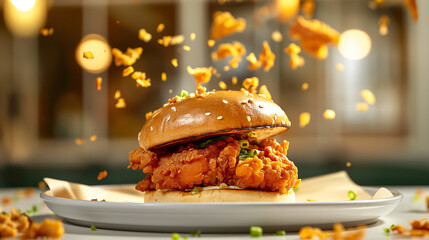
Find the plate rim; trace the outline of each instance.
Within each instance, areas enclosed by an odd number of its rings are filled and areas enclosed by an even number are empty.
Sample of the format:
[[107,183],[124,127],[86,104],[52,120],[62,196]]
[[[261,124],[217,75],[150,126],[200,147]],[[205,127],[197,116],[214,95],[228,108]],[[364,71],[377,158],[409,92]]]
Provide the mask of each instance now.
[[[126,202],[113,202],[107,201],[100,205],[98,201],[63,198],[51,196],[46,194],[50,189],[42,191],[39,196],[44,201],[53,202],[57,203],[60,201],[68,205],[85,205],[93,207],[94,206],[105,206],[110,205],[115,207],[125,205],[132,207],[149,207],[153,208],[158,207],[173,207],[188,206],[192,204],[193,207],[222,206],[222,207],[231,206],[237,207],[238,206],[246,207],[253,206],[291,206],[289,205],[298,206],[307,206],[305,207],[315,206],[319,207],[324,206],[331,206],[336,205],[343,206],[352,205],[379,204],[394,203],[403,199],[403,194],[396,190],[385,187],[393,194],[393,197],[377,199],[354,200],[344,201],[331,201],[309,202],[202,202],[190,203],[180,202],[158,203],[148,203]],[[364,191],[371,190],[373,191],[379,189],[379,187],[363,186]],[[97,186],[92,186],[102,188],[108,186],[121,186],[119,185],[99,185]]]

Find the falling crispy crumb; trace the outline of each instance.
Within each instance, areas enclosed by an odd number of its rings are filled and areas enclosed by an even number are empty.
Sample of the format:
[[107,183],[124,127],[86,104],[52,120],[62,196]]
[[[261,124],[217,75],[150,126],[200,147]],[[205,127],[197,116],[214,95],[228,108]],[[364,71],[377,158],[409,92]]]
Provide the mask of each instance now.
[[191,49],[191,47],[186,45],[185,45],[182,47],[184,51],[190,51]]
[[183,43],[184,39],[184,36],[182,35],[177,35],[175,36],[165,36],[161,39],[158,39],[158,43],[161,45],[163,45],[165,47],[176,45]]
[[133,48],[128,48],[126,52],[124,53],[120,50],[116,48],[113,48],[112,50],[112,54],[114,57],[114,61],[116,66],[130,66],[134,64],[140,57],[143,51],[143,48],[139,47],[138,48],[132,49]]
[[143,41],[145,42],[149,42],[152,38],[152,35],[144,29],[140,29],[139,32],[138,38]]
[[147,112],[145,115],[146,120],[147,120],[151,117],[153,113],[151,112]]
[[254,90],[258,87],[259,83],[259,79],[257,77],[253,77],[251,78],[246,78],[243,82],[242,84],[245,89],[248,90]]
[[207,83],[209,82],[212,75],[212,67],[205,68],[203,67],[199,68],[195,68],[193,69],[192,67],[188,66],[187,69],[188,74],[193,75],[195,79],[197,85],[199,85],[203,83]]
[[196,34],[195,33],[191,33],[190,36],[191,41],[195,40],[196,38]]
[[132,73],[131,77],[136,80],[139,79],[145,79],[146,77],[146,73],[144,72],[136,71]]
[[114,95],[114,99],[119,99],[121,96],[121,94],[120,90],[116,90]]
[[38,186],[39,189],[43,189],[42,190],[47,188],[47,186],[45,182],[43,181],[39,181]]
[[256,70],[260,68],[261,64],[260,60],[259,62],[258,60],[253,52],[249,54],[246,58],[250,64],[248,67],[249,70]]
[[363,90],[362,90],[360,94],[361,94],[361,96],[364,100],[367,103],[371,105],[375,104],[376,100],[374,95],[370,90],[366,89],[365,89]]
[[310,122],[311,116],[309,112],[304,112],[300,114],[299,119],[299,125],[302,129],[303,128],[309,124]]
[[291,69],[295,69],[304,65],[305,62],[303,58],[298,55],[301,51],[301,48],[295,44],[294,43],[290,43],[288,47],[284,49],[285,53],[288,53],[286,54],[290,55],[290,65]]
[[91,142],[95,142],[97,139],[97,135],[92,135],[91,137],[90,135],[90,140]]
[[94,59],[94,56],[92,52],[90,51],[84,51],[83,54],[83,58],[88,59]]
[[158,23],[157,30],[158,33],[162,32],[165,27],[166,26],[162,23],[160,23],[159,25]]
[[415,237],[425,237],[429,235],[429,222],[427,218],[422,218],[424,219],[418,219],[410,220],[409,223],[411,227],[411,229],[407,229],[407,228],[401,225],[393,225],[389,228],[393,231],[391,232],[395,232],[400,236],[395,236],[397,237],[401,236],[414,238]]
[[348,232],[344,232],[346,230],[343,225],[339,223],[335,223],[333,229],[333,231],[323,231],[319,228],[314,228],[307,226],[300,229],[299,234],[300,239],[324,239],[347,240],[362,240],[365,238],[366,232],[366,226],[359,226],[353,230],[356,230],[354,231],[349,231],[352,230],[353,229],[348,229],[347,228]]
[[314,0],[307,0],[303,1],[301,8],[304,16],[308,19],[312,18],[314,11],[315,7],[315,3]]
[[245,19],[241,18],[239,18],[235,19],[232,15],[232,14],[228,12],[224,12],[216,11],[213,16],[214,19],[211,28],[210,36],[214,39],[220,39],[224,37],[228,36],[237,32],[242,32],[244,31],[246,27],[246,23]]
[[54,33],[54,29],[52,28],[42,28],[40,31],[41,35],[45,36],[46,37],[52,35]]
[[207,43],[210,48],[214,46],[215,44],[215,40],[209,39]]
[[389,16],[383,15],[379,18],[378,25],[379,23],[379,34],[383,36],[387,35],[388,33],[388,26],[390,22],[390,18],[388,17]]
[[303,83],[301,87],[302,90],[305,91],[309,88],[309,84],[307,83]]
[[347,162],[346,165],[347,167],[351,167],[351,162]]
[[223,70],[224,72],[228,72],[230,69],[230,67],[228,66],[224,66]]
[[101,180],[107,177],[107,171],[103,171],[99,172],[99,173],[97,177],[98,180]]
[[146,77],[146,73],[144,72],[135,71],[131,76],[132,78],[136,80],[136,86],[138,87],[142,87],[146,88],[150,86],[151,86],[151,79]]
[[227,89],[227,86],[225,82],[224,81],[220,81],[219,83],[219,87],[224,90]]
[[266,85],[262,85],[259,90],[259,94],[262,95],[269,100],[272,100],[272,97]]
[[161,75],[161,79],[162,81],[166,81],[167,79],[167,74],[164,72],[162,72]]
[[142,87],[146,88],[151,86],[150,78],[146,79],[136,79],[136,86],[138,87]]
[[236,69],[241,61],[241,57],[245,55],[246,51],[244,45],[239,42],[235,41],[231,44],[221,44],[218,49],[217,51],[212,53],[212,58],[214,61],[226,59],[224,58],[228,57],[232,57],[232,60],[229,62],[229,66]]
[[233,76],[232,79],[232,84],[235,85],[239,82],[238,81],[237,77]]
[[326,109],[324,112],[323,117],[326,119],[330,120],[335,119],[336,115],[335,111],[331,109]]
[[27,230],[22,234],[21,239],[37,239],[41,238],[46,239],[52,238],[57,239],[61,238],[64,234],[64,228],[63,224],[60,220],[46,219],[40,224],[38,223],[33,221]]
[[178,67],[178,62],[177,58],[173,58],[171,61],[171,63],[174,67]]
[[294,40],[299,40],[302,48],[307,52],[312,55],[319,59],[325,59],[328,54],[327,47],[326,45],[330,43],[331,44],[337,45],[339,41],[340,35],[338,32],[326,24],[317,20],[305,20],[303,17],[299,16],[295,22],[291,24],[289,31],[290,36]]
[[367,103],[357,103],[356,106],[356,110],[366,112],[364,111],[368,111],[368,107],[369,108]]
[[124,77],[128,76],[134,72],[134,68],[131,66],[128,67],[123,70],[122,76]]
[[403,0],[403,1],[411,16],[414,21],[417,21],[418,19],[418,13],[416,0]]
[[11,204],[12,203],[12,199],[9,197],[3,197],[2,200],[2,204],[7,205]]
[[263,49],[261,53],[259,55],[259,60],[262,64],[263,67],[266,72],[270,70],[274,65],[275,57],[274,53],[272,52],[270,46],[269,46],[267,41],[264,41],[263,44]]
[[335,68],[336,70],[341,72],[344,71],[344,65],[340,63],[337,63],[335,66]]
[[96,89],[99,91],[101,91],[102,78],[101,77],[97,77],[96,80]]
[[172,89],[168,89],[170,90],[168,91],[170,94],[174,92],[173,91]]
[[123,98],[119,98],[118,100],[117,98],[117,104],[116,102],[115,107],[119,109],[127,107],[126,106],[126,104],[124,99]]
[[274,39],[272,40],[276,42],[280,42],[284,39],[283,38],[282,34],[278,31],[273,31],[271,35],[271,38]]
[[76,138],[75,141],[76,144],[79,145],[83,145],[85,142],[85,140],[81,138]]

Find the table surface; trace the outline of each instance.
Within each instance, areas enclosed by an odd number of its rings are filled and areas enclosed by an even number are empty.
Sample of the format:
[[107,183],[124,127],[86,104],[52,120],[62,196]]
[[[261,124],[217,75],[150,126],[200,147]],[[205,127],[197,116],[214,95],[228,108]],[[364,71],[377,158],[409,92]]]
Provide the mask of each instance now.
[[[409,227],[408,221],[414,219],[429,218],[424,197],[417,201],[413,198],[418,188],[422,189],[425,196],[429,194],[429,186],[418,186],[398,187],[392,186],[388,188],[401,192],[404,196],[403,200],[394,212],[380,219],[374,224],[369,225],[366,232],[366,239],[403,239],[394,234],[386,234],[383,229],[388,228],[393,224],[400,224],[404,226]],[[65,234],[62,239],[121,239],[152,239],[171,239],[171,234],[161,233],[154,233],[98,229],[92,232],[89,227],[84,227],[71,224],[64,222]],[[24,189],[0,189],[0,198],[9,197],[14,200],[11,204],[5,205],[0,205],[0,211],[4,211],[8,212],[12,207],[24,210],[32,209],[34,205],[38,208],[37,212],[30,217],[34,220],[40,222],[46,217],[53,218],[57,217],[44,205],[39,197],[40,191],[36,189],[32,196],[21,196]],[[202,233],[201,238],[220,239],[255,239],[250,237],[249,234],[206,234]],[[297,233],[288,232],[286,236],[280,236],[264,235],[261,239],[300,239]],[[195,237],[190,237],[189,234],[181,234],[190,240]],[[418,239],[429,239],[428,237]]]

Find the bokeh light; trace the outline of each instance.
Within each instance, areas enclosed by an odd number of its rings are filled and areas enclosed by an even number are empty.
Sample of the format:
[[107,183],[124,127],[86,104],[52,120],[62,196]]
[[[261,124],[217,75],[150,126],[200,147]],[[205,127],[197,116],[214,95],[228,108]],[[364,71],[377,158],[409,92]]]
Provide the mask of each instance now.
[[356,29],[351,29],[353,30],[348,30],[341,34],[338,47],[341,54],[346,58],[350,60],[359,60],[365,58],[369,53],[371,49],[371,40],[367,33]]
[[47,7],[46,0],[5,0],[4,3],[4,17],[6,26],[13,35],[21,37],[28,37],[37,36],[39,33],[41,28],[45,25],[46,21],[47,13]]
[[25,12],[31,10],[34,6],[36,2],[36,0],[10,0],[13,5],[19,10]]
[[[82,68],[91,73],[99,73],[105,71],[110,65],[112,60],[111,49],[110,45],[108,43],[105,38],[98,34],[89,34],[83,38],[77,47],[75,53],[76,59],[78,63]],[[88,52],[89,51],[94,55],[94,59],[88,59],[83,57],[84,52]]]

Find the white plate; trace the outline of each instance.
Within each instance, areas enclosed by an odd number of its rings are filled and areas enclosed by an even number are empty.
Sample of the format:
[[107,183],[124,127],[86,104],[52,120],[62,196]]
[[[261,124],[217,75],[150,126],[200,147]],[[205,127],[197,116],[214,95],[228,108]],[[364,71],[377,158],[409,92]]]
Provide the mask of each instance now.
[[[249,226],[262,226],[265,232],[281,230],[295,231],[304,226],[316,226],[324,228],[332,227],[333,223],[340,222],[349,227],[356,226],[360,224],[370,224],[375,223],[377,219],[388,214],[394,210],[402,199],[402,194],[396,191],[392,191],[394,197],[382,199],[347,201],[327,202],[287,203],[137,203],[103,202],[76,200],[53,197],[42,192],[41,197],[48,207],[56,214],[71,223],[87,226],[94,225],[98,228],[160,232],[189,232],[195,230],[200,230],[205,233],[214,232],[226,233],[231,232],[248,232]],[[376,192],[377,188],[366,187],[365,190],[372,195]]]

